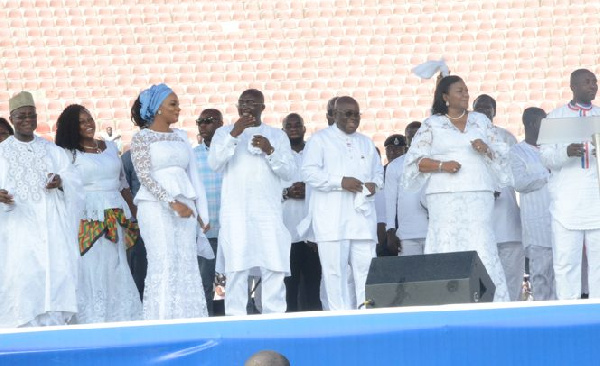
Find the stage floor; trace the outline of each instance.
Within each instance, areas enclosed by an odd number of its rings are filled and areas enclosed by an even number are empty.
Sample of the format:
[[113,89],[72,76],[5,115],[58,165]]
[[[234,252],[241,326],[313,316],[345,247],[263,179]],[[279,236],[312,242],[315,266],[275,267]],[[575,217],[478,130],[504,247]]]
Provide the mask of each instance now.
[[30,329],[0,329],[0,365],[242,365],[249,356],[260,350],[271,349],[283,354],[295,365],[546,365],[600,365],[600,301],[580,301],[566,302],[517,302],[396,308],[343,312],[321,312],[198,319],[178,321],[112,323],[91,326],[87,325]]

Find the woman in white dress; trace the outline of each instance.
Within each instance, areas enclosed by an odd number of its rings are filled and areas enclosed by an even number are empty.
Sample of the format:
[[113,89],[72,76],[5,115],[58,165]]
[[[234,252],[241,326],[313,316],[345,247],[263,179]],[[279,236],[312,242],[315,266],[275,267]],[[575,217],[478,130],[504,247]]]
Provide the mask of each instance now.
[[208,228],[208,211],[205,191],[198,174],[192,149],[185,131],[170,128],[178,119],[180,109],[177,95],[164,84],[158,84],[142,92],[132,107],[132,119],[142,130],[133,137],[131,145],[132,161],[141,185],[134,202],[138,207],[138,217],[141,233],[147,250],[148,266],[143,303],[145,319],[166,319],[204,317],[208,315],[202,282],[197,261],[197,255],[215,258],[204,233]]
[[138,291],[131,275],[126,256],[126,244],[134,243],[139,231],[131,215],[132,197],[123,173],[121,162],[116,146],[111,142],[106,142],[94,139],[96,126],[90,112],[80,105],[75,104],[69,106],[62,112],[57,121],[56,144],[69,152],[72,162],[79,172],[84,185],[85,201],[79,229],[79,242],[81,257],[78,282],[78,312],[74,319],[74,323],[92,323],[137,320],[142,319],[142,307]]
[[508,148],[497,135],[489,119],[483,114],[468,111],[469,99],[468,88],[460,77],[452,75],[442,78],[436,89],[432,109],[432,116],[425,120],[413,140],[405,159],[403,185],[405,189],[415,191],[424,186],[429,214],[429,225],[424,252],[428,254],[476,250],[496,287],[494,301],[509,301],[505,275],[499,259],[493,228],[492,216],[494,205],[494,191],[508,183]]

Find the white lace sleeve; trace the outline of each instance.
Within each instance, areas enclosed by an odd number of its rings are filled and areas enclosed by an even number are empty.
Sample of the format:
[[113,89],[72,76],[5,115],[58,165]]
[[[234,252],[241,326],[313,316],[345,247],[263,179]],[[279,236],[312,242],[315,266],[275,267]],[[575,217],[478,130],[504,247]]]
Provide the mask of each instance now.
[[422,173],[419,169],[419,163],[422,158],[428,158],[431,154],[431,149],[433,141],[433,136],[432,127],[429,119],[425,120],[415,136],[405,158],[403,176],[401,180],[403,188],[408,191],[417,192],[422,188],[430,177],[431,173]]
[[486,123],[484,128],[486,129],[486,137],[488,141],[488,145],[491,151],[491,158],[486,156],[484,160],[490,171],[494,177],[498,188],[501,188],[513,185],[512,180],[512,172],[510,168],[509,155],[509,147],[496,128],[494,128],[490,121],[486,118]]
[[151,176],[152,166],[150,152],[150,145],[155,141],[142,130],[133,137],[131,145],[131,153],[133,166],[141,184],[160,201],[169,202],[173,201],[175,199]]

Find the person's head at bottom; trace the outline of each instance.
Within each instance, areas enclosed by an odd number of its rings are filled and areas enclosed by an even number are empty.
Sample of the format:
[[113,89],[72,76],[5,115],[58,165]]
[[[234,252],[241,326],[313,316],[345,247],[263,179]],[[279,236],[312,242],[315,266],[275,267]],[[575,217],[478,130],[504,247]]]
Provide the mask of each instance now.
[[281,354],[277,352],[269,350],[263,350],[254,354],[249,358],[245,361],[244,366],[289,366],[290,364],[289,360]]

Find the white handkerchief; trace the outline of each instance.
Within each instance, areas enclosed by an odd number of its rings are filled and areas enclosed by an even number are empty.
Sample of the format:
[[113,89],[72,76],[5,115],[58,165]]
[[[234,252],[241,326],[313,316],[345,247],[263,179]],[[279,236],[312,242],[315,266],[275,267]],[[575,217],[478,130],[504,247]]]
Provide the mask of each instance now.
[[371,212],[373,208],[373,204],[372,203],[375,199],[374,195],[369,196],[371,193],[367,187],[363,184],[363,191],[355,194],[354,205],[355,210],[368,216]]
[[248,151],[252,154],[259,155],[263,153],[263,151],[258,147],[256,147],[252,145],[253,139],[254,138],[250,139],[249,138],[248,147]]
[[429,79],[438,72],[441,72],[443,77],[449,75],[449,69],[443,58],[438,61],[428,61],[413,68],[411,71],[416,75],[423,79]]

